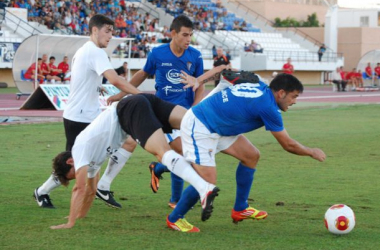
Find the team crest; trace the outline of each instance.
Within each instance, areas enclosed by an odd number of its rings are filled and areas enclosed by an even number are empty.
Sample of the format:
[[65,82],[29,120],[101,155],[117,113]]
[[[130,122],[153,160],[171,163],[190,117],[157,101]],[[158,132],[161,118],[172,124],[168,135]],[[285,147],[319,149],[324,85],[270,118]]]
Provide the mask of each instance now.
[[187,62],[187,67],[188,71],[190,71],[192,64],[191,62]]

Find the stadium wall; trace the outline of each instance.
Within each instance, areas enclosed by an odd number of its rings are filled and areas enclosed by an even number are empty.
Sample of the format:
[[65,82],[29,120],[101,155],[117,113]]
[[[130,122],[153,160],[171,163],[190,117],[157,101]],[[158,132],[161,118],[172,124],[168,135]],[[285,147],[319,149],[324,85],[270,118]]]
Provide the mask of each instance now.
[[8,87],[16,87],[14,81],[12,73],[12,69],[6,68],[0,68],[0,82],[4,82],[7,83]]
[[[282,19],[286,19],[288,17],[294,18],[299,21],[302,20],[306,21],[308,16],[315,12],[317,15],[320,25],[325,24],[325,16],[327,12],[328,8],[323,5],[300,4],[281,2],[275,2],[268,0],[257,1],[247,0],[235,0],[236,4],[240,3],[245,5],[266,18],[274,22],[274,19],[278,17]],[[221,1],[223,2],[226,1],[232,2],[234,1],[228,0]]]
[[[344,66],[346,70],[350,70],[357,66],[362,56],[368,52],[373,50],[380,49],[380,28],[362,27],[355,27],[351,28],[338,28],[338,52],[343,54],[345,60]],[[322,27],[320,28],[299,28],[304,32],[313,38],[321,42],[324,42],[324,28]]]

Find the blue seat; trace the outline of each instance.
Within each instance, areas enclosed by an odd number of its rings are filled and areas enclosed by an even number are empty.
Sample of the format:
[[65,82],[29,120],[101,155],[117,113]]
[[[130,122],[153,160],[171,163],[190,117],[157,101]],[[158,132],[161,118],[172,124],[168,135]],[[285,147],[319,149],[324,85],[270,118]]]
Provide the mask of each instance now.
[[371,79],[370,76],[369,78],[365,72],[362,72],[362,75],[363,79]]
[[27,70],[21,70],[20,75],[22,81],[34,81],[32,79],[28,79],[24,77],[24,73],[25,74]]

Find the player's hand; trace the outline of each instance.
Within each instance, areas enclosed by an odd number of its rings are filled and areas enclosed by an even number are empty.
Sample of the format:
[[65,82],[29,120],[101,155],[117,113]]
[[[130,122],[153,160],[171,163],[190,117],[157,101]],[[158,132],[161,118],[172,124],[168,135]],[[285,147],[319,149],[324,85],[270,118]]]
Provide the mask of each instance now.
[[186,88],[184,89],[192,87],[194,92],[195,91],[198,89],[199,85],[199,84],[196,78],[190,75],[183,71],[181,71],[181,75],[180,76],[182,80],[180,81],[184,84],[186,84],[187,85],[183,87]]
[[99,90],[100,94],[103,96],[106,94],[108,94],[108,92],[102,85]]
[[116,94],[112,96],[110,96],[107,100],[107,105],[111,105],[112,103],[120,100],[121,98]]
[[63,224],[55,226],[51,226],[50,229],[68,229],[73,227],[74,225],[75,224],[71,224],[67,223],[68,224]]
[[312,150],[312,154],[311,157],[321,162],[322,162],[326,159],[326,155],[321,149],[317,148],[313,148]]

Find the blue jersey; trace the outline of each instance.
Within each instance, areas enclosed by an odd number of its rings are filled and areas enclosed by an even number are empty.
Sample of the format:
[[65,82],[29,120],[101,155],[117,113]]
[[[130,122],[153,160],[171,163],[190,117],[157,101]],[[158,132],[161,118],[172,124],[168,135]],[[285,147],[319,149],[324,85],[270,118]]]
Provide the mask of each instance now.
[[216,133],[223,136],[232,136],[252,131],[265,125],[266,130],[278,132],[284,129],[280,110],[276,102],[273,94],[269,87],[262,82],[258,83],[243,83],[232,86],[217,93],[204,100],[192,108],[193,112],[198,119],[209,129],[211,133]]
[[181,80],[180,75],[182,70],[183,71],[192,76],[197,77],[203,74],[203,60],[200,52],[192,47],[185,50],[182,56],[178,57],[174,55],[170,48],[170,44],[165,44],[153,49],[148,58],[143,70],[150,75],[155,75],[156,84],[155,87],[157,96],[162,99],[182,106],[188,109],[193,105],[195,95],[191,88],[183,89],[185,85],[180,82]]

